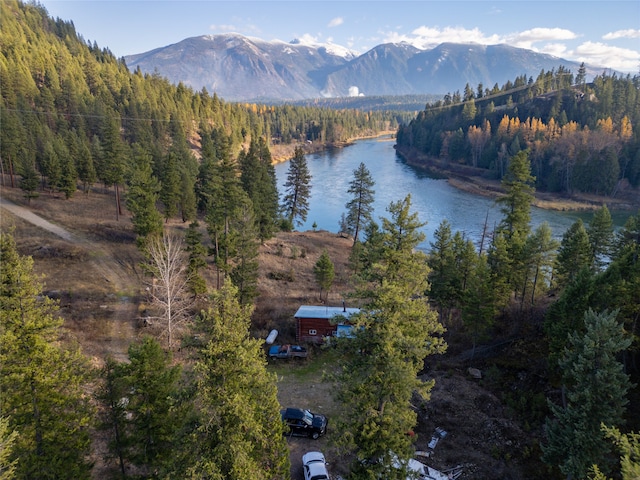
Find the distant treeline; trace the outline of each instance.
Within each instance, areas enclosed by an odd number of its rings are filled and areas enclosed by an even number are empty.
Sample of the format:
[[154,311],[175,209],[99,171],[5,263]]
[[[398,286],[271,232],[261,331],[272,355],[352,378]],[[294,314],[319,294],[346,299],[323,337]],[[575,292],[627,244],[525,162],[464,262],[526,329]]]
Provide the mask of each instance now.
[[463,93],[449,93],[443,99],[429,105],[411,122],[398,128],[397,148],[406,156],[421,157],[425,162],[436,161],[453,168],[462,165],[476,168],[487,177],[502,179],[510,158],[522,150],[528,149],[537,190],[566,193],[579,192],[612,195],[625,183],[637,188],[640,183],[640,136],[638,132],[640,121],[640,77],[601,74],[590,83],[586,82],[583,65],[576,76],[563,67],[548,72],[542,71],[536,79],[521,76],[501,87],[485,88],[481,83],[475,90],[467,84]]
[[398,111],[398,115],[403,121],[398,123],[409,123],[419,111],[423,110],[427,104],[437,101],[443,97],[439,94],[417,94],[413,95],[383,96],[360,96],[344,97],[322,98],[293,101],[294,105],[339,109],[356,109],[364,111]]

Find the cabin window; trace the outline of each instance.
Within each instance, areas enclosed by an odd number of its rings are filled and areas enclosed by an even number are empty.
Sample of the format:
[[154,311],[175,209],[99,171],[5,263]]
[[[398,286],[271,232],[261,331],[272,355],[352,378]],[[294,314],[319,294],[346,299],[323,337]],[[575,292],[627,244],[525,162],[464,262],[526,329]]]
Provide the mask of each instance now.
[[309,335],[316,335],[317,333],[318,332],[314,329],[310,329],[309,331]]

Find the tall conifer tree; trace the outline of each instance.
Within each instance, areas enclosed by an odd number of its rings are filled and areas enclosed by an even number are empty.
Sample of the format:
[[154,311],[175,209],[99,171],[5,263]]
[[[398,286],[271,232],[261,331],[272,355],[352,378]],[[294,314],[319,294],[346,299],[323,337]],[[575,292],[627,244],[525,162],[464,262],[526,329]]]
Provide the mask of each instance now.
[[375,183],[364,163],[360,163],[359,167],[353,171],[353,178],[348,189],[348,193],[352,195],[352,199],[346,203],[347,213],[345,221],[349,232],[353,237],[354,245],[358,240],[359,234],[363,226],[370,221],[373,212],[374,192],[373,187]]
[[309,199],[311,191],[311,176],[309,172],[307,162],[303,151],[300,147],[296,147],[294,156],[290,161],[287,176],[287,180],[284,186],[285,190],[282,207],[286,217],[292,226],[296,225],[300,226],[306,221],[309,207]]
[[235,233],[235,243],[236,247],[235,252],[234,265],[230,275],[231,279],[238,290],[238,301],[243,305],[251,304],[258,294],[258,238],[255,219],[250,202],[246,199],[238,208],[236,218],[234,218],[232,227]]
[[260,480],[278,480],[290,478],[289,452],[283,435],[284,427],[280,417],[275,377],[266,371],[266,361],[260,340],[250,338],[249,329],[252,305],[242,306],[236,298],[237,290],[231,282],[225,282],[224,286],[213,295],[213,308],[201,314],[200,323],[207,343],[200,353],[194,370],[197,376],[197,404],[200,409],[198,427],[193,436],[194,443],[190,444],[191,455],[196,461],[181,478],[204,478],[238,480],[250,478]]
[[592,254],[589,238],[582,220],[578,218],[563,235],[556,259],[556,266],[555,264],[557,282],[560,287],[565,287],[576,279],[581,270],[590,268],[591,264]]
[[365,305],[359,314],[349,318],[354,323],[353,338],[338,339],[337,344],[341,354],[341,366],[333,379],[337,382],[336,396],[342,405],[342,414],[336,422],[342,433],[338,441],[343,448],[355,454],[354,473],[389,479],[405,479],[408,472],[393,468],[394,457],[405,463],[412,454],[412,437],[406,434],[414,429],[417,420],[415,411],[411,405],[413,393],[417,392],[427,401],[433,382],[418,380],[417,373],[423,368],[426,355],[444,352],[445,346],[439,335],[443,330],[435,312],[430,310],[426,296],[428,268],[425,255],[414,249],[424,237],[418,230],[423,223],[410,210],[411,204],[409,195],[404,201],[391,203],[388,209],[392,218],[383,220],[381,256],[375,267],[378,273],[375,289],[363,290]]
[[151,156],[138,144],[134,144],[132,151],[132,163],[127,182],[129,186],[126,197],[126,204],[128,209],[132,214],[132,220],[134,231],[138,236],[137,240],[140,247],[148,236],[161,235],[163,230],[162,217],[156,205],[160,188],[158,180],[153,176],[151,166]]
[[502,181],[502,185],[505,190],[505,195],[496,201],[500,206],[503,217],[494,235],[494,243],[499,242],[505,247],[506,262],[500,262],[490,256],[500,251],[497,244],[489,252],[489,265],[493,268],[499,263],[503,270],[493,270],[494,277],[501,282],[508,284],[513,292],[517,292],[523,284],[526,268],[526,261],[524,257],[524,249],[527,238],[530,232],[530,212],[535,190],[533,186],[535,179],[532,175],[527,151],[520,151],[510,159],[507,173]]
[[334,269],[334,265],[329,256],[327,251],[323,249],[323,251],[313,268],[314,275],[320,288],[320,299],[322,302],[322,291],[326,292],[325,297],[325,301],[327,300],[329,291],[333,283],[335,274]]
[[272,236],[276,225],[279,207],[278,202],[279,198],[277,187],[277,182],[270,152],[263,138],[256,140],[252,139],[248,152],[242,151],[238,159],[241,174],[242,186],[252,202],[260,239],[264,241]]
[[62,319],[55,316],[57,305],[54,301],[42,296],[42,285],[33,271],[33,259],[19,255],[13,237],[6,233],[0,233],[0,335],[0,411],[8,415],[9,427],[18,433],[12,452],[12,459],[19,459],[16,468],[17,478],[90,479],[90,442],[89,431],[94,412],[84,392],[91,372],[88,363],[79,350],[60,346]]
[[587,232],[591,248],[592,262],[593,267],[596,271],[600,271],[604,266],[608,260],[613,245],[614,233],[613,223],[611,215],[606,205],[604,205],[595,212],[587,228]]
[[546,422],[547,441],[543,446],[543,460],[551,466],[558,467],[561,472],[571,478],[585,478],[593,464],[601,465],[610,448],[601,429],[601,424],[618,428],[623,422],[623,418],[628,400],[626,396],[630,386],[629,376],[624,373],[623,366],[616,358],[617,354],[629,346],[631,341],[616,318],[617,312],[596,313],[591,310],[584,313],[585,333],[570,334],[569,345],[559,363],[566,389],[566,405],[549,404],[554,418]]

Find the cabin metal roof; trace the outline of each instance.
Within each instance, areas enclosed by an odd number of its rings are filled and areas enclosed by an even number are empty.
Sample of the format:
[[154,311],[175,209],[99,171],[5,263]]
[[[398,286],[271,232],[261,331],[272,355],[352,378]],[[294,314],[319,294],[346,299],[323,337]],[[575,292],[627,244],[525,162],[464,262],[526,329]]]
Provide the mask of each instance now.
[[338,315],[348,318],[352,315],[360,312],[360,308],[351,308],[323,306],[300,306],[297,312],[295,313],[294,318],[307,318],[330,319]]

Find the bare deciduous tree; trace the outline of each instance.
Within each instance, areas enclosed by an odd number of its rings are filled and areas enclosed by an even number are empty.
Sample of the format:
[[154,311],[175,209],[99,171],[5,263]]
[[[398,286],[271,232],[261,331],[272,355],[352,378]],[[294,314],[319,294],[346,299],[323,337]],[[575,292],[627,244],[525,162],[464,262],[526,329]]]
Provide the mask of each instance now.
[[189,295],[187,270],[188,264],[187,254],[184,248],[184,240],[180,237],[166,233],[161,236],[155,236],[149,239],[147,246],[147,261],[145,267],[151,275],[151,280],[147,287],[152,311],[157,312],[156,316],[150,317],[158,320],[163,327],[162,333],[167,335],[168,348],[172,348],[174,337],[179,327],[189,316],[189,311],[194,299]]

